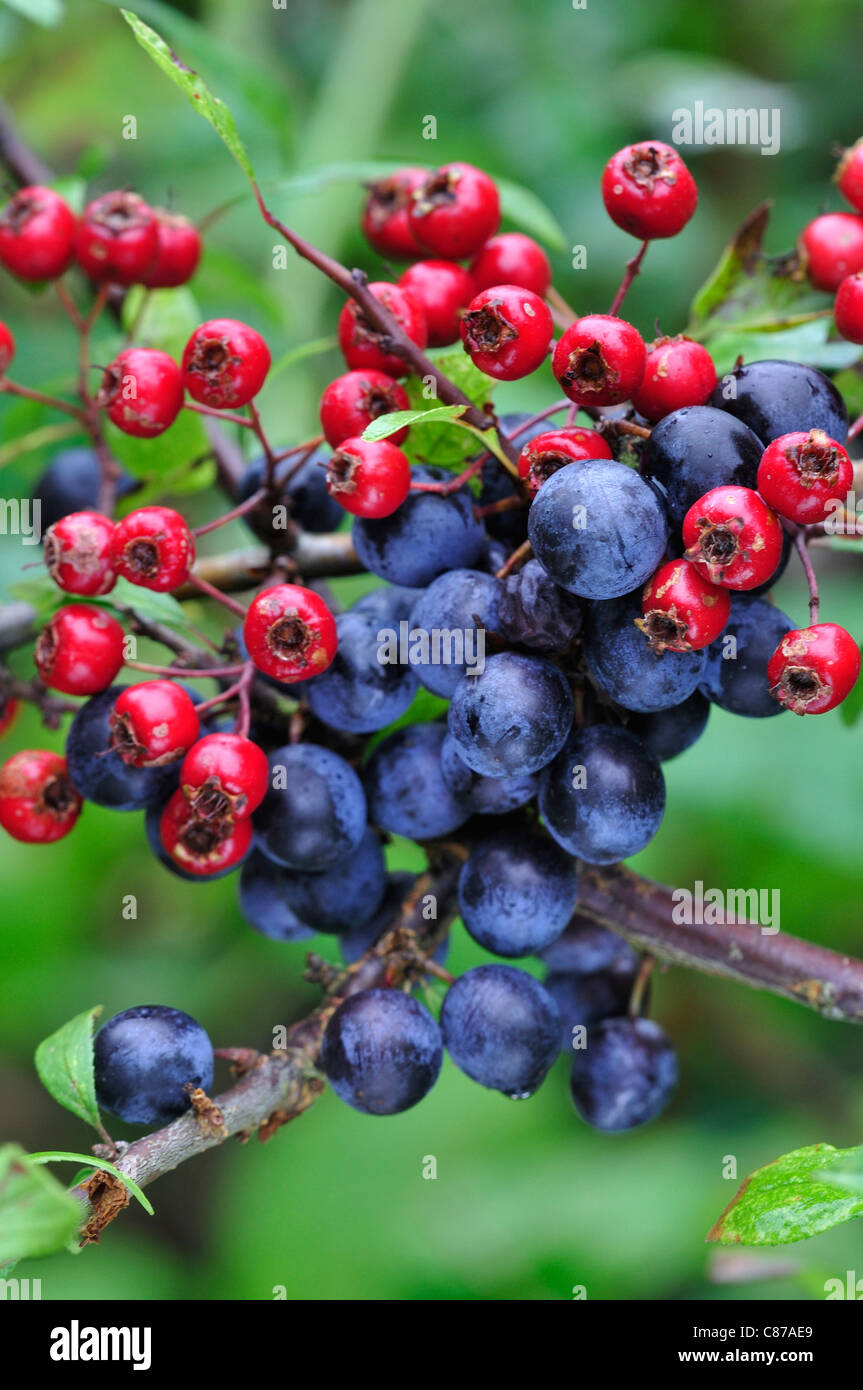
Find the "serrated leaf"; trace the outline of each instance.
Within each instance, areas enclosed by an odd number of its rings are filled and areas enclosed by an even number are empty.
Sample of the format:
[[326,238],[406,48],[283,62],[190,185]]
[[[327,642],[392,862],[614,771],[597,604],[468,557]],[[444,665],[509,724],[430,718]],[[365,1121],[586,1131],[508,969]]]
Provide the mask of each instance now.
[[789,1153],[758,1169],[746,1179],[707,1237],[707,1241],[725,1245],[772,1246],[792,1243],[810,1237],[863,1214],[863,1194],[842,1193],[830,1180],[831,1170],[846,1171],[849,1162],[863,1162],[863,1147],[840,1151],[830,1144],[818,1143]]
[[76,1185],[94,1169],[108,1172],[121,1181],[149,1215],[154,1215],[154,1208],[139,1186],[133,1179],[107,1160],[73,1152],[61,1151],[46,1151],[29,1154],[31,1163],[40,1165],[50,1162],[72,1162],[85,1165],[83,1178],[79,1173],[72,1184]]
[[64,17],[64,7],[60,0],[6,0],[8,7],[16,11],[28,19],[42,27],[55,27]]
[[464,413],[468,406],[456,404],[436,407],[426,410],[412,410],[391,412],[372,421],[363,432],[362,438],[371,442],[382,440],[404,428],[419,424],[426,426],[433,423],[456,422]]
[[82,1222],[82,1208],[78,1201],[51,1175],[29,1160],[29,1156],[19,1145],[9,1143],[0,1147],[0,1266],[23,1259],[47,1255],[63,1249],[74,1237]]
[[36,1070],[43,1085],[59,1103],[90,1125],[100,1128],[100,1120],[95,1091],[93,1056],[94,1023],[102,1010],[102,1006],[95,1006],[72,1019],[38,1045],[35,1055]]
[[197,73],[186,65],[157,33],[132,12],[122,9],[121,13],[131,28],[138,42],[160,68],[186,96],[192,105],[214,128],[247,178],[254,183],[254,173],[247,153],[238,133],[234,119],[229,109],[219,98],[215,97]]
[[124,433],[107,421],[105,427],[106,440],[113,454],[131,474],[140,479],[166,478],[210,452],[210,446],[200,416],[195,412],[182,408],[174,423],[158,437],[153,439],[139,438]]

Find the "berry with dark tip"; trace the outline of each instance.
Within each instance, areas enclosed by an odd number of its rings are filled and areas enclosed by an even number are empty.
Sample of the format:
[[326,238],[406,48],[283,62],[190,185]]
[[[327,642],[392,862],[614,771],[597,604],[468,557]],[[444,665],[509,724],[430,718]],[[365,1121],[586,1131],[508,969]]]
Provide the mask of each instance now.
[[387,440],[373,441],[352,437],[344,440],[330,458],[326,475],[327,488],[331,496],[351,515],[367,518],[381,518],[389,516],[401,506],[410,491],[411,473],[409,461],[403,451]]
[[33,185],[18,190],[0,213],[0,263],[13,274],[26,281],[37,282],[56,279],[68,269],[73,259],[77,224],[75,215],[62,197],[51,188]]
[[132,511],[115,526],[111,548],[113,564],[116,572],[133,584],[158,592],[166,592],[178,587],[186,581],[195,559],[195,542],[189,527],[179,512],[163,506],[149,506]]
[[703,496],[718,486],[733,485],[755,489],[757,471],[763,449],[760,438],[732,413],[713,407],[717,403],[714,392],[713,405],[685,407],[668,415],[653,428],[642,455],[641,468],[643,475],[660,485],[665,495],[669,519],[675,528],[680,528],[687,512]]
[[462,758],[455,740],[447,733],[441,746],[441,769],[444,781],[458,801],[464,804],[472,815],[503,815],[528,803],[535,796],[538,786],[538,774],[524,774],[507,777],[488,777],[475,772]]
[[[383,345],[386,335],[376,328],[357,301],[349,299],[341,309],[337,330],[339,345],[350,370],[376,370],[395,378],[409,375],[410,367],[406,362]],[[366,288],[396,320],[402,332],[420,348],[425,348],[427,341],[427,326],[424,312],[420,303],[409,291],[394,283],[381,281],[370,283]]]
[[665,782],[658,761],[643,742],[628,730],[608,725],[594,725],[572,736],[542,777],[538,804],[549,833],[566,852],[591,864],[608,865],[636,854],[648,844],[658,830],[665,808]]
[[717,385],[716,369],[709,353],[702,345],[682,335],[658,338],[648,347],[645,372],[642,383],[632,398],[633,407],[649,421],[657,421],[674,411],[683,407],[704,405]]
[[202,249],[201,236],[193,222],[184,216],[159,209],[153,209],[157,220],[157,244],[155,258],[140,282],[149,289],[171,288],[185,285],[192,277],[200,260]]
[[[410,403],[404,388],[392,377],[380,371],[368,370],[352,371],[339,376],[326,387],[321,397],[320,410],[321,425],[327,442],[335,449],[347,438],[361,435],[372,421],[390,413],[408,410]],[[402,443],[409,431],[406,427],[388,436],[388,442],[395,446]]]
[[448,725],[462,758],[475,772],[494,777],[529,775],[548,765],[565,741],[573,720],[573,695],[561,670],[546,659],[505,651],[487,659],[482,673],[464,676],[456,688],[449,710]]
[[695,212],[698,194],[696,183],[678,152],[660,141],[646,141],[620,149],[608,162],[603,173],[601,187],[604,205],[613,222],[623,230],[643,241],[671,237],[679,233]]
[[541,652],[559,651],[569,645],[581,630],[585,606],[579,597],[551,582],[538,560],[532,559],[514,573],[507,575],[503,581],[498,603],[498,618],[501,633],[512,642]]
[[166,679],[149,681],[126,687],[115,703],[110,719],[111,733],[110,747],[131,767],[153,767],[180,761],[199,737],[200,725],[194,702],[181,685]]
[[844,447],[823,432],[813,428],[808,433],[797,432],[779,437],[769,444],[760,461],[757,477],[758,489],[765,502],[783,516],[802,525],[824,521],[830,503],[843,499],[852,486],[854,475],[853,465]]
[[642,385],[646,364],[646,348],[640,334],[630,323],[609,315],[595,314],[579,318],[565,330],[554,349],[552,366],[554,375],[567,397],[578,405],[599,407],[615,405],[631,399]]
[[666,1108],[677,1085],[678,1071],[676,1055],[663,1029],[652,1020],[615,1018],[605,1020],[590,1028],[587,1047],[575,1053],[570,1083],[574,1105],[581,1118],[594,1128],[604,1132],[624,1132],[649,1122]]
[[550,972],[542,982],[557,1005],[561,1018],[561,1051],[570,1056],[583,1044],[583,1030],[588,1030],[588,1040],[591,1035],[591,1026],[607,1018],[618,1017],[626,1012],[635,977],[635,970],[629,975],[600,970],[594,973]]
[[[291,540],[290,521],[294,521],[305,530],[314,533],[326,533],[338,528],[344,518],[343,508],[328,493],[326,485],[326,467],[329,457],[328,449],[321,448],[314,451],[302,462],[299,456],[284,460],[277,464],[275,472],[276,492],[273,497],[265,497],[257,507],[244,514],[243,520],[257,536],[277,550],[288,548]],[[261,457],[248,464],[237,495],[238,504],[244,502],[265,485],[267,476],[267,458]]]
[[612,451],[606,440],[596,431],[582,428],[571,427],[555,430],[549,430],[536,436],[524,445],[518,458],[518,470],[531,492],[535,493],[549,477],[570,462],[588,459],[613,458]]
[[553,335],[553,323],[550,311],[544,301],[530,291],[511,285],[503,284],[483,290],[471,300],[461,319],[460,332],[464,348],[477,368],[493,378],[506,381],[516,380],[531,374],[547,357]]
[[118,811],[134,811],[162,805],[176,786],[178,770],[176,765],[143,769],[130,768],[110,747],[110,717],[117,699],[125,687],[111,686],[86,702],[75,714],[68,733],[66,751],[69,773],[72,783],[85,799]]
[[337,648],[329,668],[309,684],[306,696],[313,715],[332,728],[351,733],[369,733],[385,727],[405,713],[417,690],[417,677],[412,667],[396,660],[381,660],[382,649],[381,634],[388,624],[389,619],[372,611],[354,608],[336,618]]
[[261,591],[249,606],[243,626],[243,635],[250,658],[258,669],[282,682],[290,684],[323,673],[332,662],[337,646],[337,633],[335,621],[324,600],[311,590],[293,584],[279,584]]
[[41,844],[54,842],[64,837],[73,829],[82,808],[82,798],[71,782],[65,760],[58,754],[45,750],[23,750],[10,757],[0,768],[0,825],[15,839],[24,843]]
[[[779,436],[799,431],[822,430],[833,440],[844,443],[848,432],[848,412],[840,393],[829,378],[810,365],[775,359],[765,359],[736,367],[721,378],[710,400],[709,404],[742,420],[766,446]],[[724,478],[715,481],[738,481],[751,487],[743,478]]]
[[619,974],[631,979],[636,972],[639,958],[632,946],[615,932],[576,912],[563,933],[549,946],[540,953],[540,957],[551,972],[580,975],[590,975],[600,972]]
[[180,771],[180,787],[195,814],[203,820],[230,817],[235,820],[247,818],[256,810],[263,800],[269,784],[269,768],[266,756],[259,746],[249,738],[234,732],[221,731],[208,734],[192,743],[184,757]]
[[262,336],[247,324],[231,319],[223,318],[205,322],[194,331],[184,349],[181,366],[183,385],[194,400],[212,408],[237,410],[252,401],[262,388],[271,364],[270,351]]
[[424,183],[428,175],[428,169],[408,166],[400,169],[370,184],[368,198],[362,215],[362,230],[370,244],[384,259],[407,260],[422,256],[423,251],[412,232],[409,219],[411,194]]
[[537,1090],[559,1053],[560,1019],[556,1004],[542,984],[519,968],[491,963],[466,970],[448,990],[441,1013],[441,1029],[445,1046],[456,1066],[480,1085],[497,1090],[512,1099],[527,1098]]
[[801,630],[792,630],[784,635],[768,663],[767,674],[771,695],[797,715],[824,713],[838,706],[849,694],[859,678],[861,666],[861,653],[858,645],[844,628],[834,623],[819,623]]
[[198,877],[209,877],[237,867],[249,851],[252,840],[252,824],[249,818],[235,821],[228,817],[222,819],[202,818],[192,808],[179,788],[171,796],[162,812],[159,824],[160,841],[168,856],[185,871]]
[[463,675],[480,667],[485,660],[488,633],[495,633],[499,626],[498,606],[503,585],[495,577],[477,570],[456,568],[436,578],[418,598],[410,614],[411,665],[421,684],[439,696],[450,699]]
[[107,517],[96,511],[71,512],[57,521],[45,532],[43,551],[46,568],[54,581],[64,592],[90,597],[106,594],[114,587],[116,580],[116,564],[113,551],[115,524]]
[[502,284],[516,285],[544,298],[552,277],[551,267],[544,251],[534,239],[517,232],[508,232],[491,237],[479,250],[468,268],[478,291]]
[[536,953],[551,944],[561,933],[571,917],[577,899],[577,880],[574,862],[546,837],[514,831],[500,832],[481,840],[473,846],[459,876],[458,897],[460,913],[469,934],[488,951],[506,957],[520,957]]
[[279,747],[269,755],[269,789],[255,817],[256,846],[277,862],[288,868],[314,871],[326,869],[357,848],[365,832],[367,816],[366,796],[359,777],[350,764],[332,750],[308,743]]
[[659,568],[645,587],[642,597],[642,617],[635,622],[656,653],[697,651],[710,645],[723,630],[730,612],[730,597],[728,592],[704,578],[688,559],[668,561]]
[[677,652],[669,651],[658,653],[651,648],[635,624],[641,613],[640,595],[632,594],[613,600],[593,603],[588,610],[584,636],[584,653],[589,671],[596,683],[609,698],[625,709],[643,713],[651,713],[676,706],[691,696],[705,676],[708,658],[704,651]]
[[458,341],[462,312],[476,295],[478,287],[470,274],[451,260],[425,260],[416,262],[403,273],[398,282],[401,287],[407,289],[421,305],[426,319],[429,345],[433,347],[449,345]]
[[805,227],[799,239],[798,248],[801,260],[809,280],[815,288],[834,293],[844,278],[863,269],[863,216],[842,211],[825,213],[817,217]]
[[93,695],[106,689],[116,677],[124,662],[124,631],[117,619],[103,609],[95,606],[75,604],[59,609],[41,631],[34,648],[34,659],[39,675],[47,686],[70,695]]
[[768,663],[781,640],[794,627],[791,619],[768,600],[743,594],[732,596],[730,616],[724,632],[708,650],[702,689],[713,703],[733,714],[756,718],[770,717],[782,712],[783,705],[771,696],[767,671]]
[[782,558],[784,532],[778,517],[754,490],[735,486],[713,488],[690,508],[683,521],[682,536],[687,558],[704,578],[715,584],[734,590],[750,590],[770,581],[776,573]]
[[148,1005],[127,1009],[111,1018],[97,1033],[94,1045],[94,1073],[97,1103],[125,1123],[151,1126],[167,1124],[184,1114],[190,1108],[189,1090],[199,1088],[208,1094],[213,1084],[214,1060],[212,1044],[204,1029],[188,1014],[168,1006]]
[[321,1052],[321,1064],[330,1085],[343,1102],[367,1115],[388,1115],[400,1113],[420,1102],[436,1082],[442,1062],[441,1029],[426,1008],[410,995],[399,990],[375,988],[358,991],[342,1002],[331,1017],[325,1032]]
[[863,272],[859,272],[845,278],[838,287],[834,304],[834,320],[836,328],[842,337],[853,343],[859,344],[863,343]]
[[636,714],[629,722],[629,727],[646,745],[656,758],[662,761],[668,761],[685,751],[695,743],[705,731],[710,711],[710,702],[701,691],[697,690],[678,705],[649,713]]
[[[399,509],[389,517],[378,519],[359,518],[354,523],[352,533],[355,550],[363,567],[392,584],[409,587],[424,587],[439,575],[452,568],[469,568],[475,565],[482,551],[485,535],[481,521],[475,517],[472,493],[465,487],[446,494],[413,490]],[[444,468],[416,465],[411,470],[412,483],[452,483],[452,474]]]
[[500,221],[500,208],[498,190],[493,180],[481,170],[467,163],[455,162],[438,167],[412,193],[409,214],[411,232],[423,248],[437,256],[450,260],[470,258],[496,232]]
[[122,351],[105,370],[96,401],[97,405],[105,409],[111,422],[124,433],[135,437],[148,438],[159,436],[175,422],[183,403],[183,387],[179,367],[168,354],[154,349],[133,348]]
[[279,865],[258,850],[253,850],[244,862],[240,871],[238,893],[240,910],[246,922],[258,932],[272,939],[287,942],[300,942],[308,939],[316,934],[315,929],[301,921],[288,903],[284,889],[285,881],[291,871]]
[[80,267],[91,279],[125,285],[140,283],[156,258],[158,243],[158,224],[153,210],[136,194],[127,190],[119,190],[101,195],[86,207],[78,224],[75,245],[75,257]]
[[443,724],[417,723],[393,732],[374,749],[365,768],[365,786],[368,799],[370,820],[383,831],[421,841],[449,834],[465,822],[470,813],[466,804],[445,782],[441,766],[441,748],[447,731]]

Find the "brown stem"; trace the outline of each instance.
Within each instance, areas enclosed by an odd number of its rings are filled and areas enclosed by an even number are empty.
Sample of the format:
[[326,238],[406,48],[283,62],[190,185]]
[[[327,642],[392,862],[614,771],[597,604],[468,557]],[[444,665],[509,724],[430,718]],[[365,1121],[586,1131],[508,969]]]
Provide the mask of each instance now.
[[182,408],[223,423],[230,423],[248,428],[253,428],[253,423],[251,419],[234,412],[230,412],[210,407],[195,401],[185,400]]
[[247,611],[241,604],[230,598],[216,586],[203,577],[199,570],[191,574],[188,581],[191,586],[228,609],[236,616],[244,619]]
[[626,264],[624,275],[612,302],[609,312],[611,316],[617,315],[633,281],[638,274],[649,245],[649,241],[644,241],[638,251]]
[[1,378],[0,383],[0,391],[37,402],[71,415],[80,421],[82,425],[85,424],[85,413],[78,407],[69,402],[21,385],[13,382],[7,378]]
[[20,185],[43,184],[50,184],[55,176],[53,172],[29,147],[19,135],[12,114],[4,104],[0,103],[0,160],[15,178]]
[[495,577],[499,579],[504,578],[527,562],[533,553],[531,544],[529,539],[520,545],[509,557],[505,563],[496,573]]
[[809,604],[810,626],[817,624],[819,620],[819,596],[817,578],[808,549],[809,538],[804,528],[798,528],[794,537],[794,543],[806,576],[809,592]]
[[241,517],[256,507],[267,495],[267,488],[260,488],[242,503],[206,524],[192,529],[196,538],[204,535],[227,524],[232,521]]

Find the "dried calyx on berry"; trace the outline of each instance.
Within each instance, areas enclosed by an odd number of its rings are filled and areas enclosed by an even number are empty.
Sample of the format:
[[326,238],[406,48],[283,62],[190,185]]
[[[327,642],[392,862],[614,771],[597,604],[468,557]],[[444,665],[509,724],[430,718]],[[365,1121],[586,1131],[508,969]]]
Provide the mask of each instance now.
[[835,623],[820,623],[801,630],[792,630],[785,635],[768,663],[767,673],[771,695],[797,715],[824,713],[836,707],[847,697],[859,678],[861,663],[860,648],[845,629]]
[[644,633],[652,650],[658,653],[695,651],[708,646],[722,632],[730,613],[730,593],[707,581],[687,559],[669,561],[660,567],[646,586],[642,598],[642,618],[635,619],[636,625]]
[[249,818],[235,820],[229,816],[206,819],[197,814],[186,799],[181,789],[177,789],[170,798],[160,817],[159,831],[162,847],[173,862],[188,873],[198,876],[208,876],[218,874],[239,864],[251,847],[252,823]]
[[780,520],[753,489],[729,486],[712,489],[690,508],[683,522],[683,540],[686,547],[685,556],[710,583],[738,590],[748,590],[767,582],[776,571],[782,558],[783,534]]
[[50,843],[64,837],[73,828],[82,808],[82,799],[70,782],[64,757],[48,750],[22,750],[11,757],[0,769],[0,825],[15,839],[25,843]]
[[79,265],[92,278],[99,281],[132,284],[141,281],[156,257],[158,241],[157,220],[151,208],[136,194],[128,190],[118,190],[102,195],[87,206],[78,227],[75,254]]
[[842,499],[853,484],[853,465],[845,449],[822,430],[814,429],[807,432],[798,432],[781,436],[770,444],[764,452],[758,467],[757,479],[758,491],[767,503],[783,516],[800,524],[818,523],[826,518],[828,503]]
[[544,301],[530,291],[512,285],[500,285],[482,291],[472,300],[463,315],[460,328],[463,345],[475,366],[488,375],[501,380],[516,380],[533,372],[547,356],[553,333],[553,323],[550,312]]
[[630,399],[642,384],[646,363],[646,349],[642,337],[633,326],[625,321],[609,315],[588,315],[578,320],[565,330],[555,348],[553,359],[554,374],[566,395],[577,404],[588,406],[616,405]]
[[244,623],[243,634],[249,656],[259,670],[286,683],[292,683],[319,674],[330,665],[337,647],[337,634],[335,621],[323,600],[312,591],[296,585],[282,584],[265,589],[250,604]]

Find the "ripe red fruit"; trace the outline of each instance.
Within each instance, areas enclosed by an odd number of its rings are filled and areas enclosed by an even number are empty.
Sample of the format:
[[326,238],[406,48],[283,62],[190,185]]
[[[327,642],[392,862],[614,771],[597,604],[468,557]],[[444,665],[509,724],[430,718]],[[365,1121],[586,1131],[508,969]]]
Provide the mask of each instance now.
[[150,506],[133,511],[116,525],[112,543],[113,564],[117,572],[134,584],[159,592],[165,592],[177,587],[187,579],[195,558],[194,539],[183,517],[173,509],[160,506]]
[[200,732],[199,718],[193,700],[183,688],[170,679],[160,679],[129,686],[118,696],[109,719],[110,731],[109,745],[128,766],[139,768],[160,766],[180,760],[197,740]]
[[763,453],[757,472],[757,488],[764,500],[782,516],[801,524],[810,524],[824,521],[828,504],[845,496],[853,483],[853,465],[843,446],[818,429],[808,432],[794,432],[775,439]]
[[167,353],[155,349],[131,348],[120,353],[105,370],[96,403],[106,410],[111,422],[123,432],[136,437],[149,438],[161,434],[173,424],[183,404],[183,385],[179,367]]
[[668,238],[679,233],[695,212],[698,192],[694,178],[676,150],[657,140],[625,147],[614,154],[605,167],[601,185],[603,201],[608,214],[618,227],[641,240]]
[[717,384],[717,375],[711,355],[702,345],[681,335],[656,339],[648,348],[644,378],[641,385],[632,398],[632,403],[637,411],[648,420],[655,422],[674,411],[686,406],[704,405]]
[[531,374],[547,358],[553,334],[553,323],[550,311],[544,301],[530,291],[514,285],[499,285],[483,291],[473,299],[462,317],[461,334],[464,347],[475,366],[488,375],[499,380],[515,380]]
[[545,432],[533,437],[523,448],[518,460],[519,473],[533,493],[554,473],[571,462],[588,459],[613,458],[612,451],[608,443],[597,431],[578,427],[569,427]]
[[819,714],[833,709],[845,699],[855,685],[860,673],[861,663],[860,648],[845,629],[835,623],[822,623],[800,630],[793,630],[785,635],[768,663],[767,674],[771,694],[795,714]]
[[14,722],[18,709],[18,703],[14,698],[8,697],[0,697],[0,736],[6,733]]
[[47,569],[55,583],[65,592],[85,596],[98,596],[109,592],[115,585],[116,575],[112,549],[115,525],[109,518],[98,512],[84,511],[70,513],[50,526],[44,536],[43,555]]
[[858,272],[844,278],[837,291],[834,306],[834,319],[837,330],[848,341],[863,345],[863,272]]
[[666,651],[683,652],[698,650],[707,646],[719,636],[728,620],[730,609],[730,592],[707,581],[687,559],[669,561],[659,568],[645,587],[642,597],[642,618],[636,620],[636,624],[646,636],[652,649],[659,653]]
[[158,235],[156,217],[152,209],[137,195],[125,189],[104,194],[89,204],[85,209],[77,230],[75,256],[83,271],[97,281],[128,285],[141,282],[156,256]]
[[410,228],[417,241],[428,251],[439,257],[455,260],[471,257],[496,232],[500,221],[499,195],[494,181],[483,171],[467,163],[453,162],[442,166],[427,176],[425,182],[413,192],[410,210]]
[[15,341],[11,331],[5,323],[0,322],[0,376],[4,375],[12,361],[15,353]]
[[833,212],[818,216],[805,227],[799,239],[798,250],[809,280],[816,288],[829,292],[835,292],[844,278],[863,269],[863,216],[844,212]]
[[102,608],[88,605],[69,605],[57,611],[43,629],[35,643],[34,660],[41,679],[47,686],[70,695],[93,695],[107,688],[115,678],[124,661],[124,631],[118,620]]
[[204,877],[218,873],[238,865],[248,852],[252,838],[252,822],[248,818],[234,821],[229,817],[218,819],[203,819],[194,812],[182,791],[177,789],[167,803],[160,818],[159,829],[162,846],[173,861],[187,872]]
[[[360,435],[372,421],[386,414],[410,409],[409,398],[401,385],[390,376],[377,370],[350,371],[338,377],[325,388],[320,402],[320,420],[326,440],[334,448],[350,437]],[[389,437],[391,444],[400,444],[409,432],[407,426]]]
[[0,214],[0,262],[12,273],[25,280],[36,282],[55,279],[67,270],[73,258],[76,232],[76,217],[66,202],[51,188],[36,185],[18,190]]
[[412,192],[424,183],[428,175],[426,168],[405,167],[371,184],[361,223],[363,232],[370,244],[383,257],[398,260],[405,260],[421,256],[423,252],[410,227],[409,211]]
[[687,558],[701,575],[712,583],[734,590],[748,590],[767,582],[777,569],[782,555],[783,534],[780,520],[754,490],[742,486],[716,486],[691,506],[684,519],[682,530]]
[[[350,298],[342,308],[338,322],[338,335],[339,345],[349,368],[356,370],[375,369],[396,378],[407,375],[411,369],[403,360],[381,346],[382,335],[371,323],[357,302]],[[371,282],[367,288],[396,319],[403,332],[421,348],[425,348],[427,341],[427,327],[424,313],[418,301],[409,291],[389,282]]]
[[406,270],[399,279],[399,285],[409,291],[421,305],[426,318],[429,344],[433,346],[444,346],[455,342],[459,339],[460,313],[475,296],[477,288],[471,275],[453,261],[425,260],[417,262]]
[[82,808],[82,799],[69,782],[65,759],[56,753],[45,750],[24,750],[15,754],[0,767],[0,825],[16,840],[26,843],[50,843],[65,837],[73,828]]
[[203,821],[218,820],[228,817],[238,820],[250,817],[263,800],[268,788],[269,768],[266,756],[259,746],[247,738],[235,733],[218,732],[202,737],[187,753],[180,771],[180,787],[195,816]]
[[259,670],[285,683],[292,683],[321,673],[330,665],[337,647],[337,633],[334,618],[322,599],[312,591],[297,585],[279,584],[262,591],[251,603],[244,622],[243,635],[250,658]]
[[327,492],[347,511],[353,515],[368,518],[381,518],[391,515],[405,500],[410,490],[411,475],[409,462],[403,451],[386,440],[374,442],[355,437],[344,440],[329,461],[326,477]]
[[244,323],[230,319],[216,319],[200,325],[191,336],[184,350],[182,361],[183,384],[194,400],[214,408],[239,408],[251,401],[262,388],[271,363],[270,351],[261,335]]
[[157,246],[155,258],[141,281],[147,288],[166,288],[184,285],[190,280],[198,265],[202,249],[202,241],[196,226],[186,217],[159,209],[154,209],[157,220]]
[[863,141],[858,140],[855,144],[844,151],[835,175],[839,190],[857,211],[863,212]]
[[541,297],[545,296],[552,279],[551,266],[545,253],[538,243],[524,234],[511,232],[492,236],[481,248],[471,263],[469,270],[478,291],[501,284],[512,284],[531,291]]
[[642,337],[633,326],[624,320],[608,315],[589,315],[579,319],[564,331],[555,349],[553,359],[553,372],[566,395],[577,404],[587,406],[608,406],[630,400],[642,384],[646,365],[646,349]]

